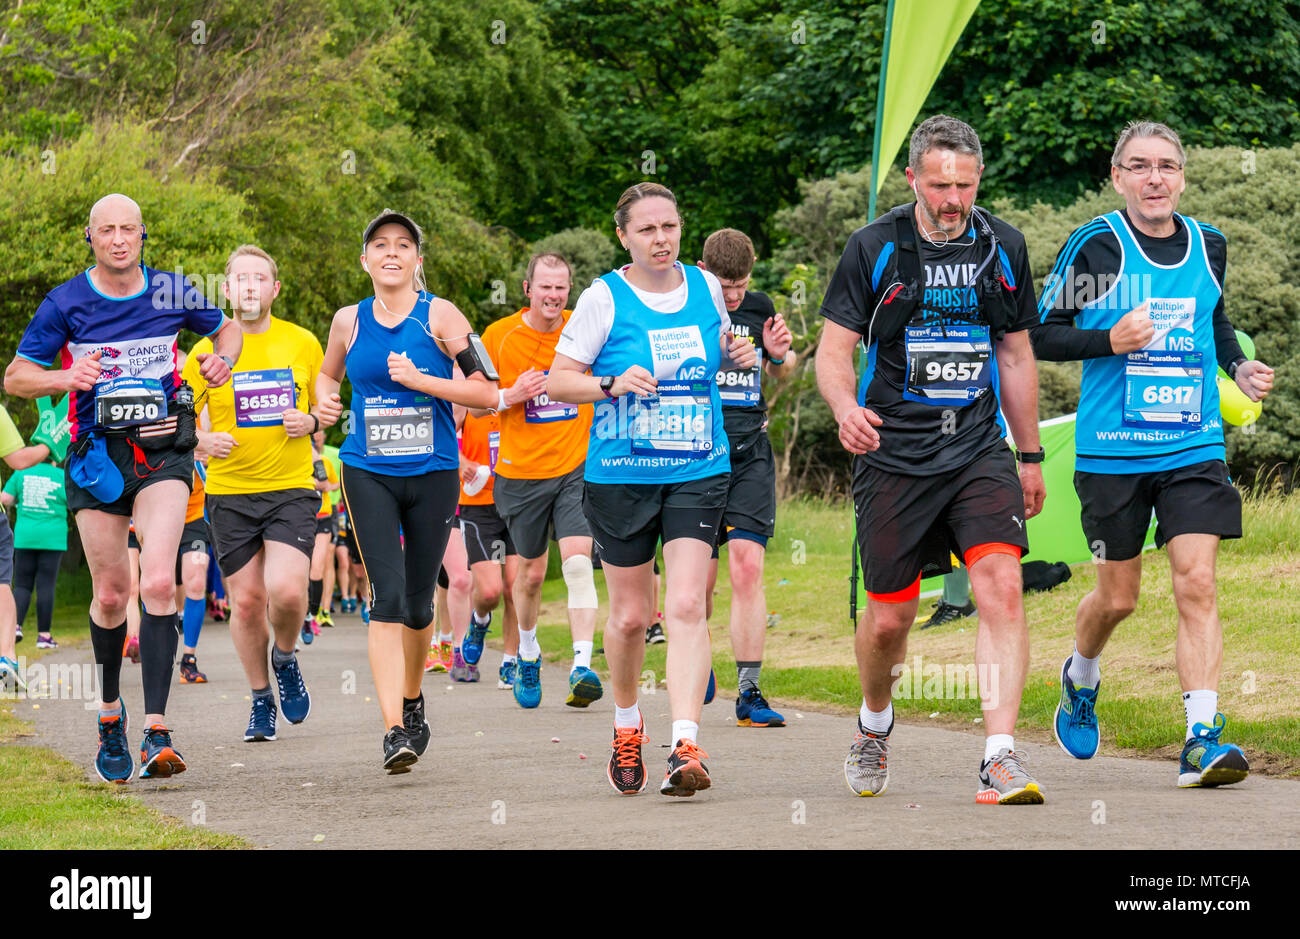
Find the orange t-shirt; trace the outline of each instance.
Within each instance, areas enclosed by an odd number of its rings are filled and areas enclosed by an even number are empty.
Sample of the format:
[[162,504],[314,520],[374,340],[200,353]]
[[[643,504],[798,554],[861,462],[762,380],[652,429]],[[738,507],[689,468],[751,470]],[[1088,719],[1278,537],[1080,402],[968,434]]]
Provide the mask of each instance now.
[[[460,450],[466,458],[476,463],[487,466],[494,471],[498,460],[500,439],[500,421],[498,415],[488,415],[479,419],[467,413],[461,433]],[[490,505],[494,503],[493,491],[494,474],[479,492],[472,496],[466,495],[462,478],[459,499],[459,505]]]
[[[513,479],[550,479],[566,475],[585,461],[593,411],[592,404],[572,405],[552,402],[543,394],[527,402],[510,407],[500,414],[501,438],[497,475]],[[541,333],[524,322],[525,309],[490,324],[481,337],[500,375],[500,387],[504,389],[513,385],[521,374],[529,369],[548,370],[554,358],[556,345],[572,311],[563,311],[563,322],[551,333]]]
[[196,468],[193,473],[193,484],[186,510],[185,520],[186,524],[202,519],[204,515],[204,509],[205,491],[203,479]]

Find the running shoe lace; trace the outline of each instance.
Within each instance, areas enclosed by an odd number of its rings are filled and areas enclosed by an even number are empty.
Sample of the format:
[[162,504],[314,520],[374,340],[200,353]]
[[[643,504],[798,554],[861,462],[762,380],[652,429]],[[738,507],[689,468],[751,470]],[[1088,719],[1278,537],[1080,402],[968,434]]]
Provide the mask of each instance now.
[[749,704],[751,709],[771,709],[764,696],[759,691],[755,690],[750,697]]
[[518,677],[525,685],[539,682],[540,678],[540,659],[536,661],[527,661],[520,658],[517,662],[518,672]]
[[171,746],[169,730],[161,727],[155,727],[146,730],[145,736],[150,745],[157,746]]
[[647,739],[646,735],[638,730],[629,730],[616,728],[614,746],[616,766],[620,768],[635,768],[640,762],[640,747],[646,743]]
[[700,761],[709,756],[705,751],[692,741],[682,741],[676,752],[681,757],[688,757]]
[[1095,726],[1097,722],[1095,714],[1093,700],[1083,696],[1077,696],[1074,701],[1074,715],[1075,721],[1079,726],[1088,727]]
[[[293,663],[295,667],[284,667],[275,669],[278,687],[282,698],[291,693],[304,696],[307,692],[300,669]],[[293,683],[291,688],[289,682]]]
[[887,742],[885,738],[859,733],[850,749],[850,759],[854,765],[861,767],[879,766],[883,764],[887,748]]
[[994,765],[998,766],[1004,779],[1010,782],[1017,775],[1029,776],[1024,760],[1024,756],[1017,751],[1008,751],[1006,755],[994,761]]
[[121,733],[121,718],[116,721],[100,722],[99,734],[102,747],[109,756],[119,758],[125,755],[127,751],[125,734]]
[[253,700],[249,726],[251,728],[263,723],[269,722],[270,714],[270,698],[265,696],[255,696]]

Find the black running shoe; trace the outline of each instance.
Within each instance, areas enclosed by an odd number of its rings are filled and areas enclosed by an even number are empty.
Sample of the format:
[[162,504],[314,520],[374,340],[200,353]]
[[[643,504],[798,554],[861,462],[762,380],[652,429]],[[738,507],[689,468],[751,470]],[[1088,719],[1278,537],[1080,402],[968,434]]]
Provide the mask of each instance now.
[[678,740],[668,759],[667,770],[660,787],[661,794],[668,796],[691,797],[698,791],[710,788],[711,782],[707,768],[702,760],[709,756],[692,740]]
[[962,618],[969,617],[977,611],[973,602],[968,600],[965,606],[959,607],[940,600],[934,613],[920,628],[925,629],[944,624]]
[[430,727],[425,717],[425,701],[422,692],[420,696],[415,702],[404,702],[403,709],[403,728],[416,755],[423,756],[430,741],[431,732]]
[[406,731],[401,726],[393,726],[385,736],[383,741],[384,757],[384,767],[390,775],[409,772],[410,766],[418,760],[418,756]]
[[666,642],[666,638],[662,628],[658,622],[654,622],[647,628],[646,635],[646,644],[657,644]]
[[638,793],[644,789],[647,781],[647,776],[642,754],[642,747],[647,741],[643,720],[637,729],[625,729],[615,728],[612,754],[607,770],[607,777],[614,789],[620,793],[629,795]]

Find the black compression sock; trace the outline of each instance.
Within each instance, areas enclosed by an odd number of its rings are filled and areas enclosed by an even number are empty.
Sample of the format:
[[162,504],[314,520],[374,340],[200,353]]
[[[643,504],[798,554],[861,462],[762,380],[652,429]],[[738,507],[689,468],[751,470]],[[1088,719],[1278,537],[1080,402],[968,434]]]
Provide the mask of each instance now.
[[177,628],[178,616],[175,612],[168,614],[153,614],[144,611],[141,616],[140,635],[140,652],[146,714],[164,714],[169,695],[179,637]]
[[99,627],[92,619],[90,621],[90,634],[95,662],[101,673],[101,700],[110,704],[120,698],[120,674],[126,631],[126,621],[114,628]]
[[309,618],[315,615],[320,608],[323,592],[323,579],[315,579],[309,581],[309,603],[307,615]]

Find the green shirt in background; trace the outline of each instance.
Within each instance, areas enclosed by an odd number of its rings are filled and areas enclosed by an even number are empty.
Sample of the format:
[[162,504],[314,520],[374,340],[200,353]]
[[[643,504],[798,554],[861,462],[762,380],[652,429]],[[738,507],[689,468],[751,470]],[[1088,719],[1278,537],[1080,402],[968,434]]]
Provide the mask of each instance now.
[[[339,456],[339,448],[331,446],[326,446],[323,450],[323,454],[326,460],[333,466],[339,479],[341,480],[341,462]],[[338,506],[342,499],[341,484],[340,488],[328,493],[330,501],[330,508],[332,512],[337,512]]]
[[13,474],[2,491],[13,496],[16,504],[16,521],[14,533],[14,545],[16,549],[65,551],[67,547],[68,521],[64,470],[47,463],[43,463]]

